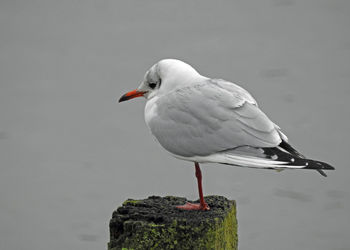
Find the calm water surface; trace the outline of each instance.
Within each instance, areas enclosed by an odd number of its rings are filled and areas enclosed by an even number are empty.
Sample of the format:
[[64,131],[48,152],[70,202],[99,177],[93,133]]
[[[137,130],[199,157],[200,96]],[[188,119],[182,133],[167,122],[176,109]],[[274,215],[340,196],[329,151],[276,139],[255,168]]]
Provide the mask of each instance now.
[[174,159],[156,144],[147,130],[143,118],[144,100],[140,99],[122,105],[115,102],[120,95],[138,86],[145,71],[161,58],[178,58],[193,64],[202,74],[234,81],[251,92],[271,119],[282,127],[294,145],[309,157],[329,162],[337,168],[325,179],[315,171],[286,171],[280,172],[236,168],[213,164],[203,166],[205,194],[221,194],[238,202],[239,244],[242,250],[267,249],[350,250],[350,189],[348,160],[350,144],[350,33],[350,2],[345,0],[321,1],[317,0],[193,1],[47,1],[19,1],[0,2],[0,238],[0,250],[83,249],[105,249],[109,237],[108,224],[112,211],[127,198],[142,198],[152,195],[176,195],[196,199],[197,193],[192,164]]

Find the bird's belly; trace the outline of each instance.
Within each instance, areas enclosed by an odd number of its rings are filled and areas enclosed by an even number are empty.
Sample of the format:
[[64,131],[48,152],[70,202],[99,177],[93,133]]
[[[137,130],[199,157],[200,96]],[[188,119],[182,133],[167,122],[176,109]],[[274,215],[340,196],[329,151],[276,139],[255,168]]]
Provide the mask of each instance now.
[[158,98],[159,97],[155,97],[147,101],[146,106],[145,104],[144,116],[146,124],[151,131],[150,125],[151,121],[156,118],[157,114],[157,106],[156,102]]

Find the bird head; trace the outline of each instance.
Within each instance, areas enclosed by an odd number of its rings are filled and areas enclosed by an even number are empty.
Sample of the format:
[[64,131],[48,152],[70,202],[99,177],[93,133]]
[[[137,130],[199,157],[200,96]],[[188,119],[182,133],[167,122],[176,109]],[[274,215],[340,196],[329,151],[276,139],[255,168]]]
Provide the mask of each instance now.
[[147,99],[150,99],[158,95],[159,96],[181,87],[183,87],[187,85],[207,78],[200,75],[193,67],[186,63],[182,61],[175,59],[163,59],[157,63],[152,66],[146,73],[142,82],[138,88],[123,95],[118,101],[121,102],[134,98],[143,96]]

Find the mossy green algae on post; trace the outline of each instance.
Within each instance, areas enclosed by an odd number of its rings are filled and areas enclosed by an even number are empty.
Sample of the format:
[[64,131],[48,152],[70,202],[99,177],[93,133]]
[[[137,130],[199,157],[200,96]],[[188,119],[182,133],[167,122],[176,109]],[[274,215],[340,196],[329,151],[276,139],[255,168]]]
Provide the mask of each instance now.
[[231,201],[221,196],[209,196],[205,198],[211,209],[210,211],[185,211],[177,209],[175,205],[184,204],[187,200],[184,198],[168,196],[162,197],[153,196],[143,200],[128,200],[114,212],[110,224],[110,241],[107,247],[111,250],[122,249],[225,249],[237,249],[237,244],[238,240],[237,233],[236,206],[234,201]]

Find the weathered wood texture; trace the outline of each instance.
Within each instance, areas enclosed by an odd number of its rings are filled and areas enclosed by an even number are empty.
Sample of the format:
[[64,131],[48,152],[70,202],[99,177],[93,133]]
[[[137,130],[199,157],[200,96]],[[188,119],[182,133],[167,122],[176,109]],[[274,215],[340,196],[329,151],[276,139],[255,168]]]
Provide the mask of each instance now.
[[127,249],[228,249],[237,249],[238,238],[237,233],[236,206],[235,201],[231,201],[221,196],[208,196],[204,198],[211,208],[210,211],[185,211],[177,209],[175,206],[184,204],[187,200],[184,198],[168,196],[164,197],[153,196],[143,200],[127,200],[114,212],[109,224],[110,228],[110,241],[108,244],[108,250]]

